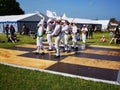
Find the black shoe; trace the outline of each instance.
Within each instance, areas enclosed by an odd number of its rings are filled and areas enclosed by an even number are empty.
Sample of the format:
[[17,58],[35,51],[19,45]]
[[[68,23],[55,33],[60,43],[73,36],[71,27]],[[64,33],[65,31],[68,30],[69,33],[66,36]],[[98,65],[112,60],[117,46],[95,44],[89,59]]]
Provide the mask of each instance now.
[[44,55],[46,53],[42,52],[41,55]]
[[40,53],[36,52],[34,53],[37,55]]
[[77,52],[78,48],[78,47],[76,47],[75,49]]
[[74,49],[73,45],[71,48]]
[[60,58],[60,54],[59,56],[55,56],[55,58]]

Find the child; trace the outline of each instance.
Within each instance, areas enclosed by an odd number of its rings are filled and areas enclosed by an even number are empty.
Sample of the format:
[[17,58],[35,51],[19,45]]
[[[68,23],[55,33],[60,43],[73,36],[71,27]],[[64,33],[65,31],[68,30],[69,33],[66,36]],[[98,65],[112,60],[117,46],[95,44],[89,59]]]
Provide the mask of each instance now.
[[104,34],[100,40],[100,42],[106,42],[106,37],[105,39]]
[[109,34],[110,38],[114,37],[113,36],[113,34],[112,30]]
[[78,32],[76,36],[77,41],[80,41],[80,34]]

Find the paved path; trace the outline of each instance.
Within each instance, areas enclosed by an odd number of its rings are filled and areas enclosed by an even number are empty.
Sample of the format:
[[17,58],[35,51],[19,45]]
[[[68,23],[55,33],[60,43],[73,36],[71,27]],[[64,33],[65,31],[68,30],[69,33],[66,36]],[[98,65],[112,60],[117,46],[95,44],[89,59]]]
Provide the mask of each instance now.
[[45,43],[45,55],[35,55],[34,53],[36,49],[36,46],[33,44],[23,44],[25,45],[21,45],[8,49],[4,49],[0,48],[0,62],[4,63],[13,64],[17,65],[30,67],[44,69],[44,70],[48,70],[60,72],[76,75],[77,75],[94,78],[106,80],[116,81],[119,68],[120,68],[120,48],[113,47],[97,46],[86,46],[86,48],[84,49],[82,49],[82,45],[80,46],[78,51],[74,51],[74,50],[71,52],[70,53],[64,52],[61,53],[61,57],[58,59],[55,58],[55,52],[53,51],[47,51],[48,46]]

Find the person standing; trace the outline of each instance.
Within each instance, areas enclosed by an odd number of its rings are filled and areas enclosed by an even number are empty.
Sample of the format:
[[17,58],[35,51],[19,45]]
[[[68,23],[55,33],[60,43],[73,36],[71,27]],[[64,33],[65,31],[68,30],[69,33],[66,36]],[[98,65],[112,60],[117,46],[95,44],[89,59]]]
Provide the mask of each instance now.
[[27,28],[25,24],[23,24],[21,34],[24,35],[27,33]]
[[9,25],[8,23],[5,27],[6,38],[8,39],[9,31]]
[[86,43],[86,35],[88,31],[87,27],[84,25],[83,26],[81,30],[82,34],[82,42],[85,43]]
[[48,51],[52,51],[53,50],[53,46],[51,34],[53,30],[52,21],[51,23],[52,19],[48,19],[47,24],[47,30],[46,28],[47,37],[48,45],[49,43]]
[[76,49],[78,48],[76,34],[77,36],[77,28],[76,23],[73,23],[72,26],[72,46],[75,50]]
[[9,31],[10,29],[10,33],[13,37],[15,34],[15,27],[14,29],[13,25],[10,25]]
[[119,28],[119,27],[118,25],[115,29],[115,35],[117,31],[119,33],[120,33]]
[[56,54],[56,58],[60,57],[60,46],[59,48],[60,41],[62,37],[61,30],[61,24],[60,26],[61,21],[60,20],[56,20],[56,25],[54,30],[52,34],[50,35],[55,37],[55,44]]
[[69,53],[70,50],[68,42],[69,38],[68,33],[69,35],[70,30],[69,32],[69,23],[66,19],[65,22],[65,23],[63,27],[62,26],[62,31],[64,39],[65,51],[68,51]]
[[37,39],[36,43],[37,45],[36,55],[37,53],[38,55],[41,49],[42,51],[41,55],[44,55],[44,47],[42,42],[43,38],[44,26],[45,17],[43,16],[44,17],[40,17],[42,18],[40,22],[38,24]]
[[90,25],[88,27],[88,38],[92,38],[93,36],[93,27],[94,26]]

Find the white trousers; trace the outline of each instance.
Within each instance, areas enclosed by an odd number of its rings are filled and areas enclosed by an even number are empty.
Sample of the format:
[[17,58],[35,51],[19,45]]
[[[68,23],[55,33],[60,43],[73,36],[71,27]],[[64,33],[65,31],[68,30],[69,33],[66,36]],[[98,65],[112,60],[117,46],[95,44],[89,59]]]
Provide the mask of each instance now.
[[65,50],[69,50],[69,42],[68,44],[69,37],[66,33],[64,36],[64,38]]
[[49,45],[49,49],[53,49],[52,37],[51,34],[47,34],[47,40]]
[[60,56],[60,49],[59,44],[60,46],[60,41],[62,37],[60,34],[59,36],[55,37],[55,46],[56,52],[56,56]]
[[76,34],[72,34],[72,44],[73,42],[72,46],[75,48],[79,46],[77,46],[77,41]]
[[42,44],[43,37],[37,37],[37,42],[36,40],[37,47],[37,51],[39,54],[41,48],[42,52],[44,52],[43,42]]
[[85,43],[86,43],[86,34],[82,33],[82,42]]

